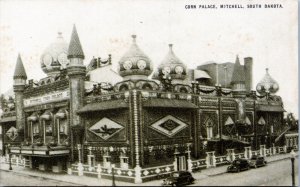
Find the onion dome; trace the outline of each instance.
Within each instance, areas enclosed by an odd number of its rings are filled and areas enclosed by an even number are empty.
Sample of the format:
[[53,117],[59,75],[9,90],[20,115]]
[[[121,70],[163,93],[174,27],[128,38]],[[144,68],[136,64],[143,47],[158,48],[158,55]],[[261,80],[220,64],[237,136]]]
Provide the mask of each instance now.
[[62,34],[63,33],[59,32],[55,42],[49,45],[44,51],[41,57],[41,66],[43,71],[49,76],[55,76],[60,73],[60,69],[65,69],[67,65],[69,62],[67,58],[68,50],[68,43],[63,39]]
[[256,89],[258,93],[263,94],[267,92],[272,93],[270,94],[274,94],[279,90],[279,86],[277,82],[269,75],[268,68],[266,68],[266,73],[262,80],[257,84]]
[[172,79],[173,80],[183,80],[186,78],[187,74],[187,70],[186,66],[174,53],[172,47],[174,46],[171,44],[169,44],[169,51],[167,55],[161,63],[158,68],[158,75],[166,76],[170,75]]
[[140,49],[136,43],[136,35],[132,35],[133,42],[130,48],[123,56],[120,60],[119,62],[119,66],[118,71],[119,69],[119,74],[126,79],[135,78],[147,79],[147,77],[151,74],[153,70],[152,63],[149,57]]

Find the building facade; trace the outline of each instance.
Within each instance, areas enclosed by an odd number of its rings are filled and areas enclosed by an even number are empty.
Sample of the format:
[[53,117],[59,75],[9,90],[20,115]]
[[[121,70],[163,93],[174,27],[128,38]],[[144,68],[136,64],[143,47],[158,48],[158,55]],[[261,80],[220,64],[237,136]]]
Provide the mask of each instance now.
[[[60,32],[56,41],[45,50],[41,57],[41,67],[48,76],[38,81],[27,80],[27,75],[20,56],[18,57],[14,76],[15,108],[11,111],[4,111],[1,121],[4,142],[3,149],[9,150],[13,154],[19,155],[29,160],[30,168],[58,172],[65,171],[74,164],[78,167],[83,163],[88,163],[92,168],[99,164],[105,168],[113,167],[124,169],[132,169],[135,175],[141,175],[141,169],[170,164],[174,164],[174,170],[191,170],[191,161],[197,159],[204,158],[208,152],[218,155],[223,155],[229,148],[244,151],[244,147],[251,147],[256,150],[262,145],[269,147],[284,144],[280,141],[274,141],[288,128],[283,122],[283,104],[280,96],[276,95],[280,85],[269,75],[268,69],[264,78],[256,86],[256,91],[252,91],[252,57],[244,58],[244,65],[240,65],[239,56],[234,63],[215,64],[211,63],[199,66],[195,69],[190,69],[175,55],[172,44],[169,45],[169,51],[157,69],[153,70],[152,60],[137,46],[136,35],[132,36],[132,45],[119,61],[118,66],[118,72],[111,70],[112,60],[111,54],[107,59],[93,58],[87,67],[83,63],[85,56],[75,26],[69,44],[64,41]],[[129,175],[120,179],[138,183],[143,181],[140,177],[133,178]]]

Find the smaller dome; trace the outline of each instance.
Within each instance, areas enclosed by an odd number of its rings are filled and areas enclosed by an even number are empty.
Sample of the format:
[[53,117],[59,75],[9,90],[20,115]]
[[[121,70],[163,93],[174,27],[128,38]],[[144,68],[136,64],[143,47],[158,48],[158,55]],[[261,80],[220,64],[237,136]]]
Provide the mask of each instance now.
[[258,93],[263,94],[267,92],[271,93],[272,94],[276,93],[279,89],[279,86],[277,82],[269,75],[268,68],[266,68],[266,73],[262,80],[257,84],[256,89]]
[[183,80],[186,78],[187,74],[187,69],[185,64],[174,54],[172,46],[174,45],[170,44],[169,45],[169,51],[167,55],[161,63],[158,68],[158,76],[161,75],[165,76],[170,75],[173,81],[174,80]]
[[118,71],[119,69],[119,74],[123,77],[131,78],[135,77],[142,78],[146,78],[151,74],[153,70],[152,63],[149,57],[140,49],[136,43],[136,35],[132,35],[133,42],[130,48],[123,56],[120,60],[119,62],[119,66]]
[[41,56],[41,66],[43,71],[49,76],[58,74],[60,71],[60,69],[65,69],[70,60],[67,59],[68,49],[68,43],[63,39],[62,34],[63,33],[59,32],[55,42],[51,44],[46,48]]

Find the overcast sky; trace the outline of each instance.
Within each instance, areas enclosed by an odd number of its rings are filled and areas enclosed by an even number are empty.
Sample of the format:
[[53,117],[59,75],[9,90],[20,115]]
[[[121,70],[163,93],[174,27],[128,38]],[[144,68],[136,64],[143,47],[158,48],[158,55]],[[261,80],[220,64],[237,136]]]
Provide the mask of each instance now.
[[264,75],[267,66],[271,75],[279,83],[280,89],[277,93],[284,99],[285,109],[289,112],[294,112],[298,117],[298,101],[297,26],[297,0],[263,1],[248,0],[236,1],[222,1],[228,4],[242,4],[266,2],[281,3],[284,8],[278,9],[195,9],[191,10],[185,9],[185,5],[214,4],[219,5],[223,2],[218,0],[204,1],[175,1],[141,0],[137,1],[129,0],[108,1],[94,0],[45,0],[41,1],[33,0],[0,0],[0,94],[12,88],[12,78],[18,53],[20,53],[29,79],[39,79],[45,76],[40,67],[40,57],[43,51],[51,42],[55,41],[58,32],[62,32],[65,39],[69,43],[73,23],[76,25],[86,58],[85,65],[89,62],[93,55],[105,58],[112,53],[113,64],[117,64],[120,57],[124,54],[131,44],[131,35],[136,33],[138,46],[151,58],[155,68],[162,61],[168,51],[168,44],[173,42],[175,54],[191,69],[207,61],[214,61],[219,63],[234,62],[237,53],[241,58],[253,56],[254,70],[253,90]]

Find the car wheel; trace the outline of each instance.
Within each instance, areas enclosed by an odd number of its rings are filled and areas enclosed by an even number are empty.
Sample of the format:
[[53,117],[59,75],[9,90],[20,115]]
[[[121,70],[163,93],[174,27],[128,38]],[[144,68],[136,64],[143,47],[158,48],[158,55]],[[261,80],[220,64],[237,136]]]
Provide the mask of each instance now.
[[192,178],[189,178],[188,180],[188,184],[193,184],[193,182],[194,182]]

